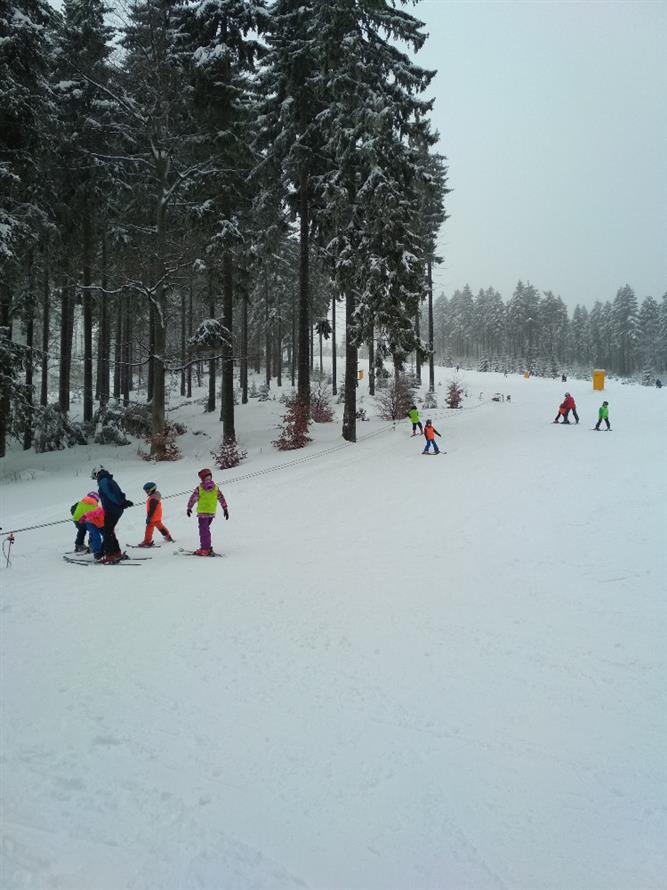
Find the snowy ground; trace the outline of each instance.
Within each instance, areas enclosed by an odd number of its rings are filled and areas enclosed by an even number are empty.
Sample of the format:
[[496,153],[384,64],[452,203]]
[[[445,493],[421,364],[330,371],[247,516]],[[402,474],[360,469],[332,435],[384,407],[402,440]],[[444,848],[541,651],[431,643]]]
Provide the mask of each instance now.
[[[430,411],[448,454],[424,459],[406,421],[394,430],[376,419],[359,426],[360,435],[383,429],[378,435],[267,474],[237,478],[339,445],[341,423],[314,426],[314,441],[305,452],[279,454],[271,446],[279,402],[238,406],[238,430],[249,459],[236,470],[217,474],[230,505],[231,521],[216,518],[212,537],[224,560],[177,559],[166,546],[140,567],[78,567],[61,560],[74,541],[69,524],[17,535],[11,568],[0,568],[2,623],[2,887],[6,890],[200,890],[311,888],[319,890],[656,890],[667,886],[666,656],[667,392],[611,382],[606,389],[613,432],[592,432],[601,398],[589,384],[466,372],[466,409]],[[220,427],[194,404],[177,413],[193,430],[180,440],[186,457],[176,464],[146,465],[135,449],[80,448],[52,455],[14,454],[0,463],[3,478],[0,523],[5,529],[65,518],[70,504],[91,488],[90,466],[102,461],[139,507],[124,514],[120,541],[138,542],[144,528],[141,483],[154,478],[164,495],[193,489]],[[185,517],[186,495],[165,501],[165,520],[180,545],[196,546],[196,522]],[[582,423],[562,428],[551,423],[566,387],[576,396]],[[488,401],[495,389],[513,397],[508,404]]]

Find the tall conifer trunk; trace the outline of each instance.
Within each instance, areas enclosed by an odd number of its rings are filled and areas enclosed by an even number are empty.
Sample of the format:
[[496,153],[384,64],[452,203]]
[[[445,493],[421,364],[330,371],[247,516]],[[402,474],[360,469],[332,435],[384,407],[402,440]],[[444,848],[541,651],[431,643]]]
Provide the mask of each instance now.
[[123,293],[121,292],[116,297],[114,353],[113,396],[116,400],[120,398],[121,390],[121,372],[122,350],[122,339],[123,333],[122,329],[123,311]]
[[299,304],[298,327],[298,368],[297,391],[299,400],[305,408],[309,416],[310,410],[310,374],[309,313],[310,309],[309,274],[309,220],[308,175],[305,168],[301,171],[300,178],[299,213],[300,217],[300,251],[299,274]]
[[232,442],[236,440],[234,416],[234,360],[233,337],[233,277],[232,256],[230,250],[225,250],[222,257],[223,267],[222,271],[223,281],[223,325],[225,329],[226,337],[223,345],[221,402],[221,419],[223,423],[223,442]]
[[110,323],[108,299],[106,292],[108,284],[107,271],[107,255],[106,232],[103,228],[101,235],[101,256],[100,279],[101,288],[99,305],[100,321],[100,345],[98,355],[99,381],[99,398],[101,407],[107,406],[109,398],[109,372],[110,350]]
[[332,301],[332,320],[331,324],[332,332],[332,391],[333,395],[337,395],[337,350],[336,327],[336,298],[334,297]]
[[41,370],[41,384],[40,405],[45,408],[48,403],[48,382],[50,323],[50,298],[49,275],[49,255],[48,238],[44,241],[43,256],[42,304],[42,347]]
[[240,379],[242,394],[242,404],[247,404],[248,400],[248,350],[249,346],[248,339],[248,301],[244,297],[242,305],[241,328],[241,346],[240,369]]
[[375,346],[374,325],[371,325],[370,335],[368,341],[368,376],[369,394],[373,396],[375,395]]
[[267,277],[265,268],[263,275],[265,306],[265,380],[267,387],[270,387],[272,370],[271,351],[271,329],[270,320],[269,297],[269,291]]
[[343,420],[342,435],[344,439],[350,442],[356,442],[356,398],[357,376],[358,348],[351,334],[355,307],[355,298],[350,288],[345,296],[346,314],[346,358],[345,381],[345,396]]
[[[211,358],[208,363],[209,367],[209,380],[208,397],[206,411],[211,412],[215,411],[216,397],[216,362],[215,358]],[[207,283],[209,307],[209,317],[214,320],[216,311],[212,272],[209,268],[207,275]]]
[[71,266],[70,247],[66,244],[63,259],[61,297],[60,359],[59,368],[59,407],[63,413],[68,413],[70,406],[70,389],[71,361],[73,330],[73,299],[70,274]]
[[25,373],[26,395],[26,420],[23,441],[24,450],[30,449],[32,442],[33,412],[33,356],[34,334],[35,298],[34,289],[34,260],[33,253],[31,249],[28,254],[26,314],[25,319],[26,341],[26,362]]
[[428,339],[430,352],[429,357],[429,391],[434,393],[435,387],[434,362],[434,333],[433,326],[434,322],[433,315],[433,294],[432,271],[432,264],[429,259],[427,266],[428,296]]
[[[188,341],[191,341],[193,329],[193,310],[194,288],[193,274],[191,269],[189,280],[188,309]],[[187,397],[192,398],[192,378],[191,349],[188,345],[187,359],[188,357],[187,380]]]
[[[421,385],[421,379],[422,363],[420,351],[418,347],[415,354],[415,374],[417,382]],[[420,338],[420,307],[418,306],[415,318],[415,331],[417,338]]]
[[180,385],[180,394],[183,398],[186,393],[186,371],[185,367],[186,361],[186,294],[184,288],[181,289],[180,312],[180,356],[181,362]]
[[83,251],[82,276],[83,290],[82,294],[83,316],[83,344],[84,348],[83,365],[83,422],[92,422],[93,410],[93,368],[92,345],[92,296],[90,290],[92,279],[92,227],[87,202],[85,203],[82,231],[82,242]]

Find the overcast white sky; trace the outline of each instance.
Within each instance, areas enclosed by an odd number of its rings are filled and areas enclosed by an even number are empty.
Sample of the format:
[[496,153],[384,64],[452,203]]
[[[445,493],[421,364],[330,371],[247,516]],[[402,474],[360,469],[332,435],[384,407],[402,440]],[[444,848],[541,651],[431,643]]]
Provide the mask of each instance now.
[[659,300],[667,285],[667,3],[642,0],[578,2],[475,2],[471,0],[421,0],[413,13],[426,23],[430,38],[417,60],[425,67],[439,69],[433,85],[435,124],[441,135],[441,151],[448,156],[451,193],[447,202],[451,218],[444,226],[440,244],[444,262],[436,274],[436,291],[449,294],[468,282],[474,291],[492,285],[508,300],[518,279],[528,280],[541,290],[553,290],[570,306],[613,298],[618,288],[629,282],[640,298],[650,294]]

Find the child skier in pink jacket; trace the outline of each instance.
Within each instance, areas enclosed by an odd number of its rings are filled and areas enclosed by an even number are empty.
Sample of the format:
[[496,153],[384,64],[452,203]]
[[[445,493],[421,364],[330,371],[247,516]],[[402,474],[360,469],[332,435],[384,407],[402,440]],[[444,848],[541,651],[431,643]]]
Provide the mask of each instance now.
[[190,517],[195,503],[197,507],[197,511],[199,527],[200,547],[194,554],[198,556],[215,556],[211,542],[210,526],[215,516],[218,504],[222,507],[225,520],[229,519],[228,505],[219,487],[214,483],[211,470],[206,468],[199,471],[198,475],[201,481],[197,488],[193,492],[187,504],[187,516]]

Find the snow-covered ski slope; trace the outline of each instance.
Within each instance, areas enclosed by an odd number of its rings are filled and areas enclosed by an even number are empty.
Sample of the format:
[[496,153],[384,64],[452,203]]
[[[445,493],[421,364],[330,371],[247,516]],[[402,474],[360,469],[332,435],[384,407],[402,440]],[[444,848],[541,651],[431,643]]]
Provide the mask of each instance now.
[[[303,452],[280,454],[270,446],[280,402],[238,406],[238,430],[249,459],[233,471],[216,473],[230,506],[230,522],[217,516],[212,541],[225,560],[174,559],[173,546],[196,547],[196,522],[185,517],[186,495],[165,501],[164,518],[178,545],[164,545],[131,571],[66,565],[61,556],[74,540],[68,524],[17,535],[10,569],[2,569],[2,887],[69,890],[276,890],[436,890],[659,890],[667,885],[667,703],[665,694],[667,474],[667,392],[610,382],[602,396],[584,381],[552,381],[467,372],[461,375],[470,394],[464,410],[423,412],[443,434],[446,454],[425,462],[407,423],[310,460],[226,484],[227,480],[288,463],[340,444],[340,422],[313,428],[313,443]],[[180,440],[185,456],[179,463],[154,465],[139,460],[135,448],[80,448],[51,455],[13,454],[4,461],[0,525],[18,527],[67,517],[69,505],[91,488],[90,466],[103,462],[138,506],[124,514],[119,540],[136,544],[144,529],[143,482],[154,479],[164,495],[193,489],[221,427],[193,404],[175,413],[193,430]],[[582,423],[558,428],[551,422],[566,388],[576,399]],[[609,399],[613,432],[592,432],[602,397]],[[376,418],[358,427],[360,436],[388,426]],[[438,369],[440,402],[451,370]],[[512,395],[509,404],[488,401],[495,390]]]

